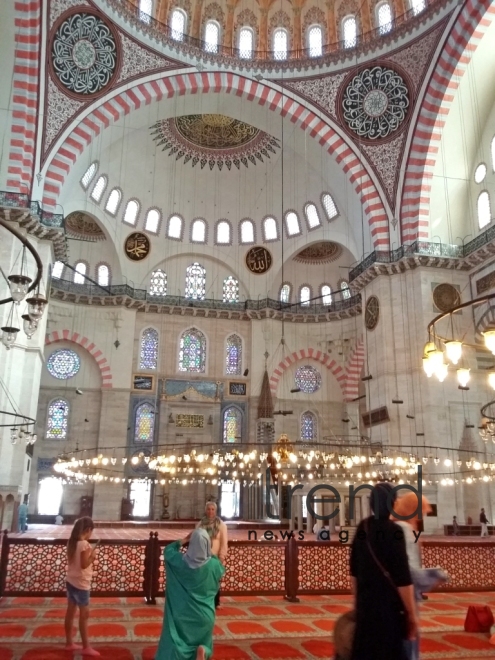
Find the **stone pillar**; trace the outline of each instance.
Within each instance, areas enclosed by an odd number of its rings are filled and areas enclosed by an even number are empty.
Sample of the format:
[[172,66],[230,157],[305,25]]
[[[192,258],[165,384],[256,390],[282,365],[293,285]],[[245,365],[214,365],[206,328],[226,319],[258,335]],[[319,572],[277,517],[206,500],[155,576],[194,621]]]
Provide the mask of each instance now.
[[334,45],[339,41],[339,36],[337,35],[334,5],[333,1],[326,2],[327,12],[327,43]]
[[169,0],[159,0],[156,13],[157,20],[162,23],[166,24],[168,18]]
[[196,0],[196,3],[194,11],[194,16],[192,24],[191,37],[198,39],[202,39],[201,30],[201,22],[202,8],[203,0]]
[[293,24],[293,43],[290,49],[292,50],[299,51],[304,47],[303,42],[301,20],[301,7],[293,7],[293,17],[294,15]]
[[225,33],[224,46],[230,50],[233,46],[233,33],[234,17],[235,5],[226,3],[227,13]]
[[269,50],[268,43],[268,8],[260,8],[260,22],[259,43],[258,50],[263,51]]
[[361,29],[362,33],[369,32],[372,28],[372,24],[370,10],[368,2],[361,3]]
[[405,14],[407,10],[406,7],[404,0],[396,0],[392,3],[393,11],[393,19],[394,19]]

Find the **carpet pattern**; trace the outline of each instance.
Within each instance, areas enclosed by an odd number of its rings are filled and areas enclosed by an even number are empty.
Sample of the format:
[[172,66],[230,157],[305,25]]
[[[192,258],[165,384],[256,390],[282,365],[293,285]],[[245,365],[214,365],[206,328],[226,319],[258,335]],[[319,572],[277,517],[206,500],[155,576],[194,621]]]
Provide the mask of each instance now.
[[[333,659],[332,632],[337,618],[350,608],[350,596],[303,596],[300,603],[289,603],[277,596],[265,596],[223,597],[221,606],[218,611],[214,634],[215,638],[214,660]],[[63,621],[66,601],[62,598],[5,598],[0,603],[0,660],[70,660],[73,656],[77,660],[82,656],[63,651],[64,638]],[[92,598],[89,636],[105,660],[153,660],[161,629],[163,613],[163,599],[155,606],[146,606],[141,598]],[[489,644],[489,634],[464,634],[463,625],[468,604],[488,604],[495,612],[495,592],[479,593],[431,594],[429,600],[421,604],[421,660],[444,660],[462,658],[477,660],[495,657],[495,646]]]

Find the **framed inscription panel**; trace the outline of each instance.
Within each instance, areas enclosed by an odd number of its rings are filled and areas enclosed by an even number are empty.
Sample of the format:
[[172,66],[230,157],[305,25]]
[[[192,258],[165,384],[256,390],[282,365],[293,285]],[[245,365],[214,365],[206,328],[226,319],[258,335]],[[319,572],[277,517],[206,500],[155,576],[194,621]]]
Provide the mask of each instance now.
[[272,255],[264,246],[254,246],[248,250],[245,259],[246,266],[251,273],[256,274],[264,274],[271,268],[272,262]]
[[229,395],[246,396],[247,392],[247,383],[243,382],[231,382],[233,381],[229,382]]
[[134,374],[133,376],[132,387],[133,391],[145,391],[149,392],[154,390],[154,376],[152,375]]
[[148,236],[140,232],[133,232],[125,239],[124,248],[125,253],[128,258],[133,261],[140,261],[146,258],[149,254],[151,245]]
[[204,428],[204,415],[184,414],[177,414],[176,419],[176,427],[185,428]]

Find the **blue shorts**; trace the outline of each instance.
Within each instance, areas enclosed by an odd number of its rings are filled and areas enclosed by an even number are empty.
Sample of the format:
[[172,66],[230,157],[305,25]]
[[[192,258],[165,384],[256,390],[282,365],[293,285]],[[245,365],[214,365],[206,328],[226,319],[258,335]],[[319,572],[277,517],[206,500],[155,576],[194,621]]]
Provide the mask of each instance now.
[[67,597],[69,602],[78,606],[88,606],[90,598],[90,591],[77,588],[68,582],[66,582],[67,593]]

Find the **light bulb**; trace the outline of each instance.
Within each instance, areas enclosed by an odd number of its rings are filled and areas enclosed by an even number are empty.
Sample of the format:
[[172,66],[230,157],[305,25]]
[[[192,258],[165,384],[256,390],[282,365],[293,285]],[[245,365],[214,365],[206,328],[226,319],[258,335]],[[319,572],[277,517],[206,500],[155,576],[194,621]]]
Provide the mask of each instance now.
[[428,378],[430,378],[433,374],[433,366],[428,357],[427,358],[426,356],[422,358],[423,365],[423,369]]
[[446,467],[450,467],[452,465],[452,461],[448,458],[444,460],[444,464]]
[[462,356],[462,342],[457,340],[453,340],[451,341],[445,342],[446,353],[447,357],[452,363],[456,365],[459,361]]
[[495,328],[490,327],[481,333],[484,338],[486,348],[492,352],[495,356]]
[[435,374],[440,382],[444,381],[448,374],[448,365],[442,362],[442,363],[435,367]]
[[470,369],[463,368],[459,368],[457,371],[457,375],[458,381],[461,386],[462,387],[466,387],[470,379]]

